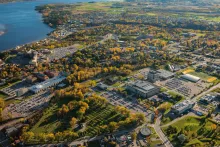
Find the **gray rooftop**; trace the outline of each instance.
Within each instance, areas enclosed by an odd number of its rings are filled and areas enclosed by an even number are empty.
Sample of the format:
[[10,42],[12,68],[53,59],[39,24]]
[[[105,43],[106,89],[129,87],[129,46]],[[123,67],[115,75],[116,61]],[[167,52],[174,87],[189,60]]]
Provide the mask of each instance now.
[[160,74],[159,73],[160,77],[167,78],[168,78],[175,75],[176,74],[169,71],[161,69],[159,70],[157,70]]
[[157,87],[153,85],[153,84],[146,81],[142,81],[138,80],[130,84],[130,86],[144,93],[146,93],[155,89],[156,87],[157,89]]
[[61,75],[57,76],[53,78],[49,79],[45,81],[35,85],[29,88],[29,90],[34,91],[32,92],[36,92],[36,91],[44,89],[60,82],[64,80],[66,77],[65,77]]
[[192,105],[195,104],[191,101],[189,100],[185,100],[181,102],[177,104],[176,104],[173,106],[171,107],[174,109],[181,111],[181,110],[186,108],[190,106],[188,105]]

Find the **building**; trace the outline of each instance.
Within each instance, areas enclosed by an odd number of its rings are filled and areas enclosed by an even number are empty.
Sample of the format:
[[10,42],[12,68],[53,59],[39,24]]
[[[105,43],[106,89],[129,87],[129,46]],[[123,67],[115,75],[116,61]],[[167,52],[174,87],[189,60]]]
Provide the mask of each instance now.
[[181,78],[192,82],[196,82],[195,83],[199,81],[201,79],[199,77],[188,74],[185,74],[181,76]]
[[13,137],[16,136],[16,135],[19,131],[16,127],[12,126],[14,127],[7,128],[6,131],[7,136]]
[[215,100],[216,96],[208,94],[204,96],[199,100],[199,102],[207,105],[211,103],[211,102]]
[[156,71],[160,72],[159,73],[159,76],[161,80],[166,80],[171,78],[175,76],[175,73],[173,73],[169,71],[161,69]]
[[112,84],[116,83],[119,79],[120,78],[116,76],[114,77],[108,77],[106,80],[107,84]]
[[220,103],[220,94],[216,93],[211,93],[213,94],[208,94],[202,97],[199,101],[201,104],[207,105],[211,104],[215,107],[219,107],[218,106]]
[[149,72],[147,77],[148,81],[153,82],[153,83],[160,80],[159,73],[159,72],[152,70],[150,71]]
[[155,70],[151,70],[148,74],[147,79],[151,82],[155,82],[161,80],[166,80],[175,76],[175,73],[170,72],[162,69],[156,71]]
[[39,92],[47,89],[57,85],[58,84],[63,81],[66,77],[61,75],[60,75],[58,76],[57,76],[53,78],[49,79],[45,81],[35,85],[29,88],[30,91],[34,93],[38,93]]
[[181,102],[177,104],[176,103],[173,107],[172,105],[172,111],[177,114],[179,115],[185,113],[192,108],[193,108],[194,104],[195,103],[189,100],[185,100]]
[[168,93],[164,92],[162,94],[161,92],[158,96],[158,97],[163,99],[166,100],[171,100],[172,99],[172,95],[171,97]]
[[28,89],[26,88],[21,88],[16,91],[16,96],[19,97],[23,95],[27,92],[28,92]]
[[50,78],[48,76],[42,73],[35,73],[35,75],[37,78],[38,79],[42,81],[48,80]]
[[28,76],[26,79],[26,82],[30,84],[32,84],[37,81],[37,78],[31,75],[32,76]]
[[146,81],[137,80],[137,81],[131,83],[127,85],[126,89],[129,91],[133,92],[134,93],[139,96],[144,97],[142,98],[147,98],[152,96],[158,94],[160,90],[159,87],[156,86],[151,83],[150,83]]
[[141,136],[146,137],[150,136],[151,135],[151,131],[147,126],[143,126],[140,130],[140,132]]
[[44,74],[48,76],[50,78],[52,78],[59,75],[59,72],[53,71],[54,72],[50,71],[45,71]]
[[97,87],[102,90],[105,90],[109,87],[107,85],[100,82],[100,83],[97,84]]
[[26,56],[30,57],[31,59],[29,63],[30,65],[34,65],[37,66],[38,64],[38,52],[33,50],[28,50],[30,51],[26,52]]

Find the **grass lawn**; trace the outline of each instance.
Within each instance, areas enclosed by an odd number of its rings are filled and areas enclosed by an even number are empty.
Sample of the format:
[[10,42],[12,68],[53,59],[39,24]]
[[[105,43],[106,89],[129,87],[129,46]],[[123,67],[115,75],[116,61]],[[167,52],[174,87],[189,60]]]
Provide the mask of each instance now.
[[[186,145],[186,146],[194,144],[199,144],[203,145],[209,142],[209,140],[214,140],[218,143],[220,143],[219,139],[213,138],[212,137],[213,134],[215,130],[214,127],[217,125],[207,119],[205,120],[207,121],[203,121],[203,119],[199,117],[195,117],[189,116],[176,122],[171,125],[172,127],[176,127],[178,131],[177,131],[178,133],[181,129],[182,130],[185,132],[187,132],[187,135],[185,134],[188,138],[189,136],[189,141]],[[167,127],[162,127],[163,131],[166,132]],[[197,134],[196,138],[195,135],[193,138],[193,134],[197,133],[195,134]],[[172,135],[169,136],[172,142]]]
[[166,117],[164,116],[161,121],[161,125],[163,125],[167,124],[172,121],[169,117]]
[[121,85],[121,83],[120,82],[116,82],[116,83],[111,86],[118,88],[117,87]]
[[200,124],[200,120],[198,118],[192,117],[188,116],[190,117],[187,117],[173,124],[172,126],[178,127],[178,130],[184,129],[185,127],[189,127],[189,129],[191,132],[195,131],[199,128]]
[[56,116],[56,112],[58,109],[57,105],[52,105],[51,107],[44,111],[43,115],[39,121],[32,127],[30,131],[36,133],[46,133],[55,132],[58,127],[60,127],[61,123],[55,116]]
[[67,120],[70,120],[69,116],[65,116],[63,120],[65,120],[65,121],[60,120],[58,119],[56,114],[59,108],[61,108],[63,104],[67,104],[71,99],[62,99],[57,103],[53,104],[43,112],[41,119],[29,130],[35,133],[46,133],[62,131],[67,130],[69,127],[70,129],[69,122]]
[[[75,116],[75,112],[68,112],[68,114],[61,119],[58,119],[56,114],[58,109],[63,105],[61,104],[67,104],[69,100],[62,100],[58,103],[54,104],[49,107],[49,108],[45,110],[41,118],[30,130],[32,132],[37,133],[35,134],[42,133],[54,133],[59,131],[72,130],[72,129],[69,124],[69,120],[70,120],[72,116]],[[85,129],[83,134],[89,136],[93,136],[98,134],[99,132],[99,126],[102,125],[106,125],[110,123],[108,122],[114,121],[118,121],[123,119],[121,115],[119,114],[111,113],[114,111],[114,107],[111,105],[107,105],[106,107],[100,108],[95,110],[89,111],[85,114],[86,118],[86,129]]]
[[148,12],[150,13],[146,13],[147,15],[152,16],[156,16],[158,14],[154,13],[152,13]]
[[76,7],[73,11],[73,12],[78,11],[100,11],[98,10],[103,11],[109,11],[111,9],[112,3],[113,2],[100,2],[98,3],[84,3]]
[[150,146],[153,147],[159,145],[157,144],[162,144],[163,142],[162,141],[158,139],[159,140],[152,141],[150,142]]
[[[208,74],[200,72],[194,72],[196,71],[192,72],[189,72],[189,74],[196,76],[202,79],[202,80],[207,81],[211,79],[212,78],[214,77],[208,75]],[[211,82],[212,82],[212,81],[211,80]]]

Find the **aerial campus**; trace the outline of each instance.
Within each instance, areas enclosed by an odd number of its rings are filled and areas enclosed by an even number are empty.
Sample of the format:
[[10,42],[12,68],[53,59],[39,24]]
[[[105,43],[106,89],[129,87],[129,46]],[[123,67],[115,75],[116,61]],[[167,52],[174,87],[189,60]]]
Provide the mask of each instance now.
[[60,4],[49,4],[37,6],[35,10],[42,15],[43,23],[54,29],[45,39],[18,46],[10,50],[0,52],[0,147],[22,146],[33,147],[220,147],[220,141],[220,13],[220,2],[216,0],[185,0],[181,1],[163,0],[124,0],[126,1],[87,2]]

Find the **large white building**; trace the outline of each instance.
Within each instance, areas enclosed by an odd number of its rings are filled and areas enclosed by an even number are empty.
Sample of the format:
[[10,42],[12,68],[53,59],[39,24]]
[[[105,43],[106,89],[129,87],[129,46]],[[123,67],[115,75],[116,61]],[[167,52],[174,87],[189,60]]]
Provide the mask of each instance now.
[[45,90],[54,86],[55,86],[61,82],[67,77],[60,75],[55,77],[54,77],[45,81],[35,85],[29,88],[30,91],[34,93],[37,93],[41,91]]
[[152,96],[158,94],[160,90],[159,87],[156,86],[151,83],[144,81],[138,80],[136,81],[131,83],[127,85],[126,89],[144,98],[147,98]]
[[192,74],[185,74],[180,77],[182,78],[189,81],[193,82],[197,82],[201,79],[199,77],[191,75]]

